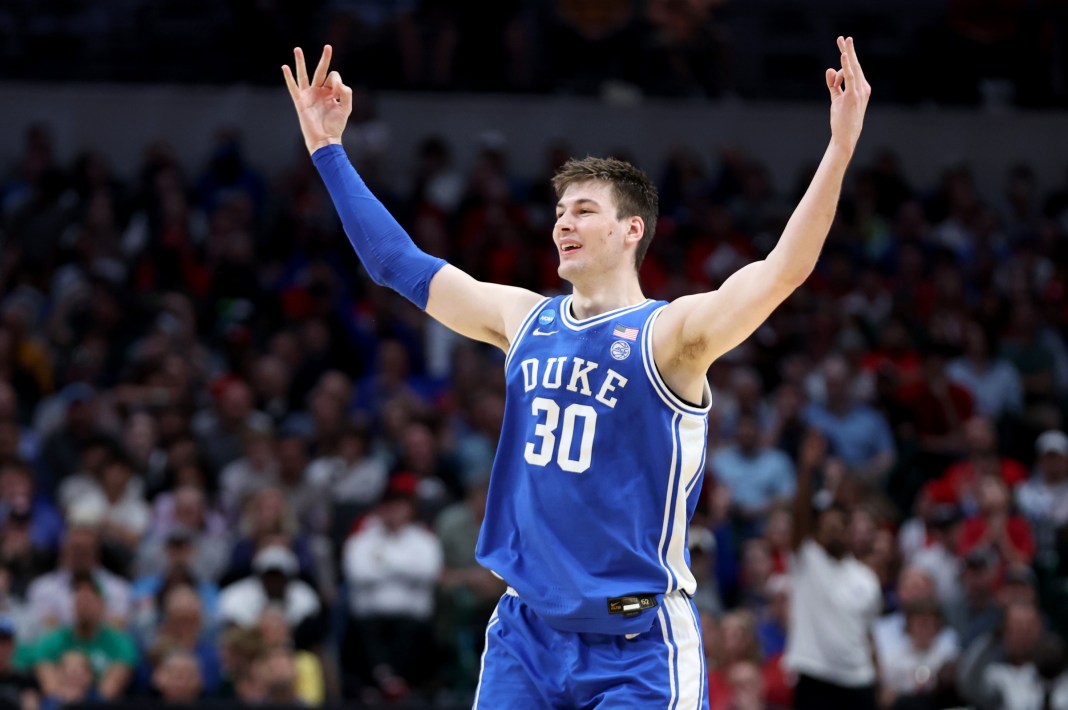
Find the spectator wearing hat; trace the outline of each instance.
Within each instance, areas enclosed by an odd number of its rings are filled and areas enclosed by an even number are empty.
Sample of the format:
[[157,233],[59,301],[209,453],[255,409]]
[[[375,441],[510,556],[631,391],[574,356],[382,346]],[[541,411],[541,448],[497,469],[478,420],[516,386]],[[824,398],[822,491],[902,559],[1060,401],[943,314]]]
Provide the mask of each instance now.
[[16,670],[14,663],[16,632],[15,622],[9,617],[0,615],[0,710],[34,710],[38,704],[38,685],[33,675],[22,670]]
[[72,623],[74,618],[74,596],[71,585],[72,578],[77,575],[90,575],[99,585],[103,591],[107,621],[118,628],[125,628],[131,619],[130,585],[127,581],[100,566],[100,537],[96,528],[75,520],[67,531],[61,550],[58,568],[54,571],[37,578],[28,588],[27,599],[30,620],[36,633]]
[[299,578],[299,562],[293,551],[283,545],[273,544],[259,549],[252,561],[252,574],[225,587],[219,596],[219,614],[222,622],[248,628],[256,627],[265,608],[271,603],[281,605],[294,636],[294,642],[298,648],[312,648],[322,641],[325,631],[325,615],[319,596],[309,584]]
[[833,707],[874,710],[876,706],[876,672],[869,630],[881,607],[882,597],[878,579],[872,571],[849,553],[849,512],[836,505],[824,505],[813,520],[813,477],[816,469],[824,463],[827,445],[819,432],[809,432],[802,444],[799,464],[798,493],[795,499],[793,547],[794,551],[790,561],[791,594],[790,619],[785,666],[798,674],[794,698],[796,710],[822,710]]
[[443,552],[439,539],[416,520],[416,491],[419,481],[415,474],[401,473],[393,476],[379,505],[363,522],[345,544],[342,561],[344,575],[349,589],[350,628],[346,649],[354,664],[343,663],[344,667],[361,669],[356,682],[366,687],[375,687],[388,697],[404,696],[410,688],[425,685],[434,669],[433,617],[435,587],[443,568]]
[[1038,436],[1035,446],[1037,458],[1034,475],[1016,489],[1016,502],[1021,514],[1029,520],[1034,529],[1038,559],[1047,564],[1060,552],[1062,559],[1068,552],[1068,435],[1058,430],[1049,430]]
[[42,690],[46,696],[56,695],[62,684],[61,661],[69,651],[80,651],[90,659],[95,688],[103,700],[113,700],[122,696],[130,683],[138,657],[133,638],[124,631],[108,623],[105,618],[104,589],[91,573],[75,573],[71,579],[70,586],[73,599],[73,617],[71,623],[63,625],[43,635],[22,660],[31,665]]

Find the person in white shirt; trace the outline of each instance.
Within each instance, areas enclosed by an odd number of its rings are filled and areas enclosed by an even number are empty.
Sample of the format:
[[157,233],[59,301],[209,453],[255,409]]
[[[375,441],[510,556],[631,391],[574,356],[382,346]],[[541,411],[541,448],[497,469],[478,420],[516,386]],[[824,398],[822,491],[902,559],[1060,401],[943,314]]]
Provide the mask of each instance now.
[[873,710],[877,707],[875,667],[870,629],[883,604],[877,576],[849,553],[849,512],[834,503],[823,505],[813,526],[812,480],[815,469],[822,465],[826,455],[826,443],[821,434],[809,432],[802,443],[799,458],[798,494],[795,500],[793,549],[789,564],[792,590],[788,639],[785,662],[788,669],[798,674],[794,700],[796,710],[824,710],[828,708],[849,708],[853,710]]
[[940,604],[932,595],[926,598],[910,600],[903,604],[904,627],[902,637],[887,634],[875,636],[880,682],[880,701],[888,708],[899,698],[910,696],[916,701],[920,695],[933,699],[938,694],[951,689],[955,679],[951,665],[961,653],[954,633],[947,633]]
[[1037,555],[1041,563],[1056,558],[1058,546],[1063,546],[1068,538],[1068,435],[1059,430],[1049,430],[1039,436],[1035,443],[1037,457],[1035,474],[1015,490],[1017,507],[1033,526],[1037,547]]
[[433,621],[435,588],[443,568],[442,546],[435,534],[416,521],[415,497],[418,480],[414,473],[395,473],[388,484],[381,503],[344,545],[342,565],[349,592],[349,604],[352,626],[345,648],[357,659],[355,666],[360,667],[358,682],[378,689],[392,698],[412,687],[425,683],[433,666]]

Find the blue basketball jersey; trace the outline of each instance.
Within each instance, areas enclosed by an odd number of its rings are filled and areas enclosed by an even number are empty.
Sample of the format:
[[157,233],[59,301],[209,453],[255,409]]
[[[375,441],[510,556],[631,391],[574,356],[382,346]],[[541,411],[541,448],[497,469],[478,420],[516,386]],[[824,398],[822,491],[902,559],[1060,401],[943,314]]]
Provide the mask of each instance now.
[[579,321],[570,315],[571,296],[543,300],[527,316],[513,340],[505,361],[507,396],[503,427],[490,481],[488,504],[477,547],[477,561],[503,578],[529,607],[550,626],[563,631],[617,634],[641,633],[651,627],[664,594],[679,590],[691,595],[697,586],[688,566],[687,532],[702,484],[710,395],[707,384],[701,408],[680,400],[662,382],[652,356],[652,328],[665,303],[651,300]]

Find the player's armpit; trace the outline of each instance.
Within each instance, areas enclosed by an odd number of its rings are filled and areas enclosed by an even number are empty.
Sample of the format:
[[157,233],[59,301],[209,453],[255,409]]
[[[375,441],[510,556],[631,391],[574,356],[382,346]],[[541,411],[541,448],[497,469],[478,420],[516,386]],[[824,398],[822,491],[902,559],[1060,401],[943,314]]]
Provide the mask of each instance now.
[[749,264],[731,275],[718,290],[682,297],[667,306],[657,323],[654,335],[654,357],[664,376],[677,372],[703,376],[708,367],[719,357],[740,344],[753,333],[784,300],[803,282],[779,273],[773,264],[765,261],[758,261]]
[[506,351],[522,320],[543,297],[536,293],[521,288],[478,281],[458,268],[446,264],[432,279],[426,312],[447,327],[464,336],[494,345]]

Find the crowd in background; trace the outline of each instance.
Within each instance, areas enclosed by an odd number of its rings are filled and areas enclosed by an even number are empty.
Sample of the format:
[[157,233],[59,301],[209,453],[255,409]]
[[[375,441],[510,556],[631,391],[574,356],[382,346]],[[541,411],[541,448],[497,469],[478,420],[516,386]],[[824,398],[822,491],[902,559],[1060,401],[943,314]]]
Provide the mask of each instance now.
[[[207,698],[316,705],[328,700],[468,702],[477,679],[484,624],[504,588],[473,556],[504,404],[503,353],[453,336],[399,297],[371,284],[357,263],[311,162],[303,155],[281,174],[264,175],[245,157],[238,132],[219,131],[210,161],[191,174],[163,142],[147,146],[137,175],[117,175],[91,147],[69,164],[58,163],[47,125],[32,126],[0,181],[0,702],[38,691],[46,706],[149,696],[175,703]],[[781,662],[790,624],[790,538],[798,468],[811,472],[820,498],[849,510],[849,551],[877,575],[884,600],[873,629],[883,703],[903,707],[1039,708],[1031,697],[1068,708],[1064,650],[1068,605],[1068,342],[1068,184],[1039,184],[1027,164],[1006,165],[1002,192],[980,195],[967,165],[948,166],[936,184],[914,184],[887,150],[853,169],[817,272],[748,341],[713,366],[707,478],[689,540],[705,634],[713,710],[790,707],[793,679]],[[364,176],[422,247],[483,279],[551,293],[562,291],[550,236],[555,204],[548,177],[572,151],[565,141],[546,147],[543,174],[513,174],[505,144],[487,139],[472,165],[455,165],[448,143],[429,135],[419,148],[415,170],[397,181],[381,126],[358,110],[346,138]],[[737,150],[714,155],[678,151],[645,168],[660,186],[662,217],[641,277],[646,295],[667,299],[710,288],[772,247],[809,176],[776,175]]]
[[[871,0],[576,0],[281,0],[271,2],[246,0],[64,0],[42,3],[35,0],[0,1],[0,55],[9,78],[40,81],[124,81],[277,84],[277,66],[288,58],[293,46],[315,47],[330,41],[335,47],[335,65],[344,76],[376,88],[460,91],[531,92],[698,98],[821,98],[822,86],[810,79],[836,63],[832,39],[842,31],[856,36],[869,75],[879,77],[879,100],[999,105],[1064,106],[1068,100],[1068,6],[1061,0],[900,0],[892,4]],[[940,81],[919,81],[936,67]]]

